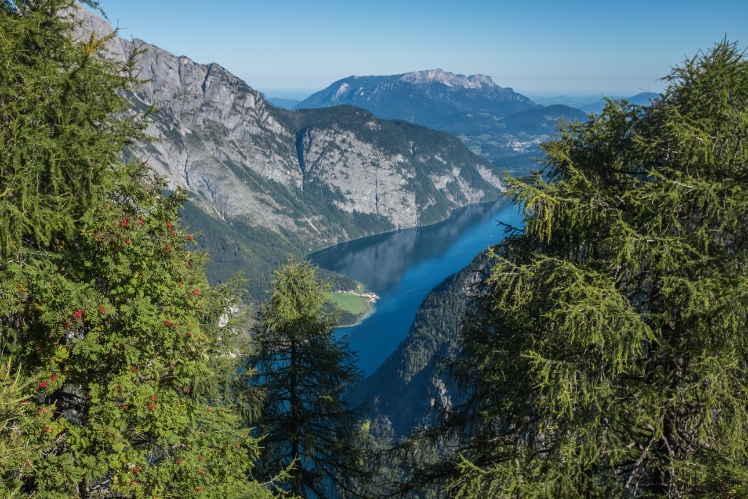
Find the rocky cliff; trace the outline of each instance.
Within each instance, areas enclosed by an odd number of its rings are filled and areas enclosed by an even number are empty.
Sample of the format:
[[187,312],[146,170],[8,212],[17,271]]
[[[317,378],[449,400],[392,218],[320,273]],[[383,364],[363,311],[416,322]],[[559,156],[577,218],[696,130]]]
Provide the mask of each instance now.
[[[126,57],[138,48],[143,51],[137,66],[145,82],[132,97],[135,106],[156,105],[159,116],[149,132],[160,141],[147,145],[143,152],[152,166],[169,179],[169,186],[189,189],[193,203],[214,218],[234,226],[261,228],[306,251],[364,235],[440,221],[455,207],[496,198],[501,188],[499,174],[489,162],[478,159],[449,135],[404,123],[384,121],[361,109],[350,107],[292,113],[269,105],[261,94],[217,64],[201,64],[137,40],[114,39],[110,46],[113,57]],[[84,37],[93,32],[100,36],[113,32],[109,23],[80,7]]]

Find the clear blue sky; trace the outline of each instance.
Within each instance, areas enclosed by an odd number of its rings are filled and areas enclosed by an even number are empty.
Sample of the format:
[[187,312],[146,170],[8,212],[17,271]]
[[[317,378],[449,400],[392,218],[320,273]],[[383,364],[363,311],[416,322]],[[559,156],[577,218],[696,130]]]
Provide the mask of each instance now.
[[437,68],[468,75],[479,73],[490,75],[496,83],[528,95],[594,95],[629,96],[645,90],[660,91],[663,84],[657,80],[668,73],[671,67],[726,37],[748,48],[748,1],[732,0],[660,0],[619,2],[576,0],[557,1],[543,0],[508,1],[498,0],[230,0],[100,0],[105,12],[124,37],[136,37],[202,63],[216,62],[270,96],[306,95],[349,75],[382,75]]

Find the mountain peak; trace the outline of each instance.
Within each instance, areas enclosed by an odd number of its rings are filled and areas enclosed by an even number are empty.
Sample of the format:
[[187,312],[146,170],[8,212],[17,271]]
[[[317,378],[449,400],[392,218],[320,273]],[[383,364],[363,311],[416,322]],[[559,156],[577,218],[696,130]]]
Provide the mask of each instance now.
[[486,87],[493,87],[500,88],[492,80],[490,76],[478,74],[467,77],[463,75],[446,72],[439,68],[436,69],[412,72],[403,75],[400,80],[415,84],[420,84],[436,82],[452,87],[479,89]]

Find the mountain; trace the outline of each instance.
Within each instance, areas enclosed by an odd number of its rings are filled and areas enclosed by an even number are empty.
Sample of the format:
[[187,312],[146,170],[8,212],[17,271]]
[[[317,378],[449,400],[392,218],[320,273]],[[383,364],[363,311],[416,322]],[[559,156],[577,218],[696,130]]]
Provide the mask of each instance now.
[[[497,198],[501,191],[500,174],[492,164],[475,156],[455,137],[403,121],[385,121],[360,108],[350,106],[293,112],[270,106],[261,94],[217,64],[200,64],[138,40],[113,39],[109,49],[113,57],[125,58],[138,47],[144,52],[139,56],[138,71],[144,83],[131,97],[134,107],[157,106],[159,113],[149,132],[160,141],[145,144],[143,154],[155,170],[168,178],[169,189],[187,188],[191,199],[185,209],[185,221],[204,233],[202,240],[216,263],[210,272],[215,281],[241,268],[260,273],[273,267],[289,253],[300,255],[343,241],[377,233],[442,221],[456,207]],[[93,31],[100,35],[113,32],[108,22],[80,7],[84,37]],[[253,281],[261,289],[264,278]]]
[[[643,106],[649,106],[655,99],[659,98],[661,94],[657,93],[643,92],[631,97],[625,99],[628,103]],[[581,109],[589,113],[602,113],[606,103],[604,99],[600,99],[599,101],[580,106]]]
[[447,115],[470,121],[469,113],[483,113],[497,117],[502,117],[527,108],[537,107],[531,100],[515,92],[510,88],[503,88],[495,84],[490,77],[484,75],[462,76],[436,69],[388,76],[349,77],[338,81],[301,102],[295,109],[328,107],[343,104],[353,105],[369,110],[379,117],[386,119],[401,119],[439,129],[445,124]]
[[470,285],[488,268],[489,259],[486,251],[480,254],[464,269],[448,277],[428,294],[420,305],[408,334],[398,347],[374,373],[362,381],[352,395],[352,403],[357,404],[368,399],[374,406],[371,417],[385,423],[394,431],[395,437],[405,436],[414,426],[428,424],[430,420],[428,412],[435,399],[442,402],[450,399],[453,403],[458,395],[451,390],[446,375],[440,372],[438,360],[456,354],[458,345],[458,337],[462,315],[468,305]]
[[295,109],[328,107],[343,104],[354,105],[368,110],[381,118],[406,120],[459,136],[475,154],[495,162],[500,158],[538,151],[537,144],[555,132],[555,121],[546,117],[552,116],[586,120],[586,113],[568,107],[550,106],[550,111],[540,112],[543,107],[510,88],[503,88],[494,83],[490,77],[484,75],[462,76],[436,69],[388,76],[349,77],[338,81],[301,102]]

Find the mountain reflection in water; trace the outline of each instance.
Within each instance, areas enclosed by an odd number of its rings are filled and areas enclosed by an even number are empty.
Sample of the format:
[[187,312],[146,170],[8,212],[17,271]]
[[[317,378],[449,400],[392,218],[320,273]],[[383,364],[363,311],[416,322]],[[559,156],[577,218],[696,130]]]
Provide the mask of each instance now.
[[373,314],[357,326],[339,330],[340,334],[348,335],[348,340],[360,358],[358,364],[368,376],[376,369],[406,336],[421,301],[428,292],[445,278],[467,266],[476,254],[503,239],[503,228],[498,226],[498,221],[516,225],[520,221],[516,206],[511,206],[507,200],[502,199],[497,202],[470,206],[456,210],[446,221],[430,226],[407,229],[351,241],[311,254],[306,258],[323,268],[335,271],[360,282],[380,296]]

